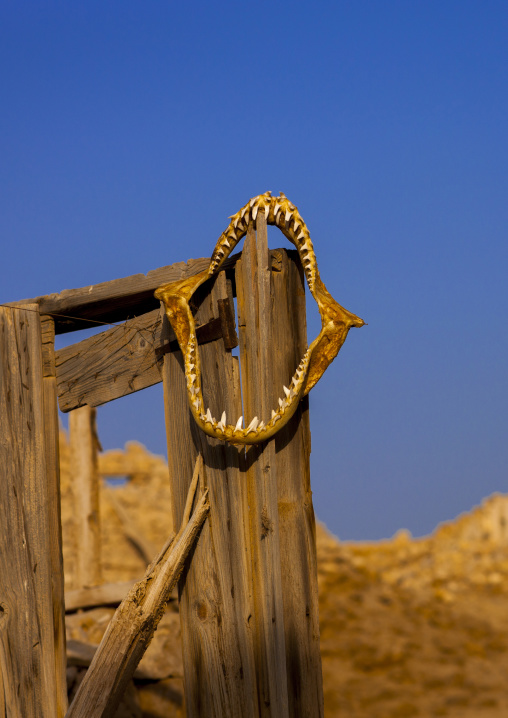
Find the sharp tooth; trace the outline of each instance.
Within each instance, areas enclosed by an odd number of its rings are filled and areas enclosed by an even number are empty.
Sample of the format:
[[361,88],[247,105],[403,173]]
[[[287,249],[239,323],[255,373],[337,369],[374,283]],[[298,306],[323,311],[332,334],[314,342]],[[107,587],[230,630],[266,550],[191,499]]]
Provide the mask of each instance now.
[[196,398],[192,403],[196,411],[199,409],[200,403]]
[[266,205],[265,208],[265,217],[267,220],[270,210],[270,205]]
[[195,374],[191,374],[190,373],[189,378],[192,384],[193,382],[194,384],[195,378],[196,380],[196,376]]
[[237,422],[235,427],[235,431],[241,430],[242,428],[243,420],[243,416],[240,416],[240,417]]
[[229,248],[230,248],[230,244],[228,240],[226,239],[228,238],[224,238],[223,243],[223,244]]
[[281,397],[280,399],[279,397],[278,401],[280,408],[283,408],[284,407],[284,403]]
[[281,205],[278,203],[276,203],[274,209],[274,215],[277,215],[280,209]]
[[208,407],[206,414],[206,420],[211,423],[213,423],[213,421],[210,410]]
[[242,208],[241,213],[241,218],[242,220],[245,214],[248,210],[248,206],[246,206]]
[[226,413],[225,410],[222,414],[221,418],[221,422],[224,426],[226,423]]
[[287,223],[291,216],[291,212],[288,208],[285,213],[285,219]]
[[258,432],[262,431],[265,427],[264,421],[261,421],[258,426],[257,429]]
[[303,239],[305,235],[304,234],[303,229],[301,229],[300,232],[296,238],[296,240],[298,240]]
[[258,424],[258,420],[257,417],[254,417],[248,427],[246,428],[245,433],[246,434],[247,434],[252,431],[255,431]]
[[272,408],[271,415],[271,419],[273,422],[274,417],[278,415],[277,414]]
[[286,396],[287,397],[289,397],[290,393],[290,391],[284,384],[283,389]]
[[192,371],[194,369],[195,365],[194,363],[189,363],[188,366],[189,371]]
[[257,197],[250,199],[250,203],[249,203],[251,208],[253,207],[256,202],[257,198]]
[[274,425],[276,422],[277,421],[281,419],[281,416],[278,414],[276,414],[273,420]]
[[258,205],[257,205],[253,207],[252,212],[252,218],[255,222],[257,216],[258,210],[259,209]]
[[298,228],[299,226],[300,228],[300,222],[299,222],[295,220],[293,231],[296,233],[296,232]]

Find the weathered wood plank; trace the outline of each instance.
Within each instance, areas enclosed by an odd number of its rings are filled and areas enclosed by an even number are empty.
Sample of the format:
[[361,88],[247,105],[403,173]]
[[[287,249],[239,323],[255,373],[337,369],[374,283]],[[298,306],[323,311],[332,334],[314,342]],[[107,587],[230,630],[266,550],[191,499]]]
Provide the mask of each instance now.
[[161,371],[155,349],[161,346],[160,332],[161,328],[160,311],[156,310],[60,350],[56,354],[56,370],[60,411],[66,412],[85,405],[95,407],[157,383],[161,381]]
[[[323,716],[323,698],[319,627],[315,527],[315,523],[310,482],[310,434],[308,410],[308,399],[304,399],[289,424],[275,436],[281,558],[289,713],[293,718],[311,718]],[[273,275],[273,341],[279,356],[273,367],[273,396],[278,396],[283,384],[289,387],[291,378],[307,347],[304,278],[297,252],[282,253],[283,273]]]
[[55,320],[55,329],[58,334],[94,326],[93,319],[102,322],[117,322],[126,320],[130,316],[142,314],[158,308],[159,302],[152,296],[155,289],[165,283],[197,274],[205,269],[209,264],[209,258],[201,258],[178,263],[150,271],[146,274],[138,274],[76,289],[64,290],[59,293],[42,296],[35,299],[23,300],[15,304],[38,303],[42,314],[52,315]]
[[22,309],[0,308],[0,483],[2,498],[0,502],[0,528],[2,549],[0,553],[0,668],[5,696],[5,714],[19,718],[53,718],[60,714],[57,706],[58,684],[55,673],[56,664],[54,642],[53,594],[51,579],[52,561],[46,466],[41,328],[37,305],[29,305]]
[[41,317],[42,352],[43,362],[43,393],[45,446],[47,478],[49,535],[51,566],[51,578],[53,605],[53,621],[54,637],[57,714],[57,718],[63,718],[67,710],[66,659],[65,615],[64,596],[64,569],[63,564],[60,489],[59,426],[58,417],[55,368],[54,323],[51,317]]
[[[274,440],[259,446],[252,446],[246,451],[249,513],[249,535],[252,558],[252,580],[255,610],[254,640],[259,699],[259,715],[271,718],[289,716],[285,645],[277,498],[277,478]],[[240,337],[240,356],[245,424],[255,416],[267,422],[274,404],[273,389],[273,366],[285,348],[278,346],[276,352],[272,343],[271,317],[272,309],[270,264],[267,243],[266,219],[260,212],[257,218],[257,233],[251,226],[248,230],[241,259],[236,268],[236,279]]]
[[96,410],[86,405],[70,413],[69,419],[70,460],[72,477],[73,510],[75,553],[73,586],[77,589],[88,586],[99,585],[102,581],[101,550],[99,503],[98,449],[98,440],[96,430]]
[[115,613],[69,708],[66,718],[109,718],[113,716],[128,683],[132,678],[137,666],[150,642],[164,612],[164,606],[181,573],[186,560],[193,548],[209,511],[209,504],[206,491],[200,496],[192,516],[190,514],[196,486],[196,481],[190,488],[187,506],[179,532],[169,540],[164,548],[148,567],[144,577],[134,585]]
[[[188,408],[181,353],[177,352],[165,356],[164,387],[169,466],[173,501],[174,523],[179,524],[196,454],[201,450],[205,467],[205,477],[210,499],[210,519],[204,527],[190,565],[186,570],[179,585],[184,665],[186,710],[188,718],[215,718],[259,715],[252,646],[252,622],[253,612],[248,577],[249,556],[245,538],[245,527],[248,510],[242,474],[239,465],[242,455],[237,449],[208,438],[196,425]],[[237,359],[225,350],[222,342],[215,342],[199,348],[203,370],[203,388],[204,400],[214,416],[220,416],[225,409],[228,418],[235,420],[242,413],[238,379]],[[225,277],[220,273],[212,291],[198,309],[197,319],[204,323],[216,310],[216,302],[228,295]]]
[[[165,352],[178,350],[178,344],[172,332],[166,340],[161,338],[161,322],[160,309],[148,313],[62,349],[56,353],[56,371],[60,411],[67,412],[85,405],[96,407],[110,401],[162,382],[162,359]],[[220,339],[224,332],[224,322],[229,320],[229,315],[224,321],[215,317],[195,330],[199,344]],[[227,324],[228,340],[234,330]]]
[[[83,329],[88,329],[102,323],[117,323],[154,310],[160,305],[153,295],[154,291],[163,284],[198,274],[209,266],[210,258],[200,258],[177,263],[149,271],[147,274],[138,274],[76,289],[64,290],[58,293],[12,302],[9,306],[23,306],[29,304],[39,304],[41,314],[50,315],[54,318],[56,335]],[[224,265],[224,270],[233,268],[241,253],[237,253],[228,258]],[[275,251],[273,260],[276,265],[279,259]]]

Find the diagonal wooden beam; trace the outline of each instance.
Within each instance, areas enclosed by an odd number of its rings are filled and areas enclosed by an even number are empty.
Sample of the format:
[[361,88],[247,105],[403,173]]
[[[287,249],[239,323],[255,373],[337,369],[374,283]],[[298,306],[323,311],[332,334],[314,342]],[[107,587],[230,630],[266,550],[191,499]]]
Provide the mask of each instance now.
[[[160,308],[62,349],[57,352],[55,357],[58,395],[60,411],[67,412],[85,405],[95,407],[163,381],[161,370],[164,353],[180,349],[172,333],[168,341],[161,338],[161,321]],[[199,344],[203,344],[223,338],[229,349],[235,346],[232,339],[235,330],[233,309],[197,328],[196,332]]]

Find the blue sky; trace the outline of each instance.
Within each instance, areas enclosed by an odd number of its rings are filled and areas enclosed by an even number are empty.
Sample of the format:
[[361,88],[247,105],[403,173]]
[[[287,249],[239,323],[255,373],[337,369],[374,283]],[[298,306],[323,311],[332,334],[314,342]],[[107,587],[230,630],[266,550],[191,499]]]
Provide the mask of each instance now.
[[[420,536],[496,491],[507,492],[508,436],[507,326],[508,192],[508,5],[504,2],[339,2],[292,3],[58,2],[47,1],[0,4],[0,243],[0,302],[35,296],[142,272],[191,257],[208,256],[231,215],[251,197],[267,190],[282,191],[299,207],[313,238],[323,280],[339,302],[365,319],[369,327],[351,332],[342,352],[311,395],[312,479],[316,512],[341,539],[373,539],[389,536],[403,526]],[[166,453],[161,387],[156,387],[99,409],[99,431],[105,449],[137,438],[157,453]],[[320,328],[309,304],[309,337],[314,338]],[[286,244],[273,230],[271,246]]]

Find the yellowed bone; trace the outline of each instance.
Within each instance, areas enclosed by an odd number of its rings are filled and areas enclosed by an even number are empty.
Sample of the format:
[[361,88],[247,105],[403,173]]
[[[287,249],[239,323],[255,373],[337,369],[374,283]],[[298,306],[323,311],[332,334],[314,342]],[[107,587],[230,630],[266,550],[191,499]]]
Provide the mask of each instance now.
[[[268,192],[252,199],[233,216],[227,228],[218,239],[208,269],[193,277],[164,285],[156,290],[155,297],[164,302],[167,316],[172,326],[183,354],[188,398],[191,411],[196,422],[207,435],[236,444],[256,444],[267,440],[288,423],[295,412],[299,402],[319,380],[342,346],[351,327],[360,327],[365,324],[362,319],[346,310],[333,299],[320,278],[312,242],[307,228],[297,209],[282,192],[276,199]],[[226,423],[225,411],[218,422],[204,406],[201,385],[201,369],[194,320],[189,304],[190,299],[199,286],[219,271],[224,262],[245,235],[250,222],[254,223],[260,211],[264,212],[268,224],[276,225],[298,250],[309,289],[319,308],[322,325],[319,335],[311,344],[301,361],[290,383],[290,390],[284,387],[277,409],[272,411],[271,419],[266,424],[255,417],[242,429],[242,416],[234,425]]]

